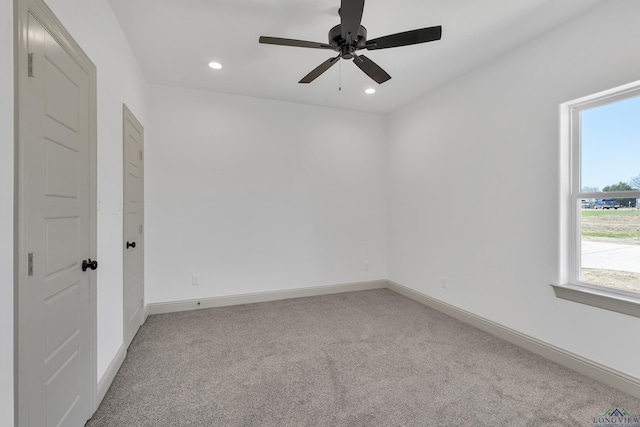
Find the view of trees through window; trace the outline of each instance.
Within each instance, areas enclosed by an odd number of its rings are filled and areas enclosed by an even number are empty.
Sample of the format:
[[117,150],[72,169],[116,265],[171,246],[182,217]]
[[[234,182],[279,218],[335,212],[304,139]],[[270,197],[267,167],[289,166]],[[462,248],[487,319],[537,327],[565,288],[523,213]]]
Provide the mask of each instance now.
[[580,172],[580,206],[579,210],[581,259],[579,277],[581,282],[589,283],[636,292],[640,292],[640,96],[639,96],[581,111]]

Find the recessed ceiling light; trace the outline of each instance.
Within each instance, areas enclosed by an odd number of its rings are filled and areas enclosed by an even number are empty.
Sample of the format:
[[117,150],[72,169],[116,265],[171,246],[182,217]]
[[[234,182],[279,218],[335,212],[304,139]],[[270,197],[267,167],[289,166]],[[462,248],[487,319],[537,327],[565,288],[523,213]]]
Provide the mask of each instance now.
[[365,90],[365,93],[368,94],[372,94],[376,93],[376,90],[373,88],[369,88]]
[[216,62],[210,62],[208,65],[210,68],[215,69],[217,70],[222,68],[222,65],[220,63]]

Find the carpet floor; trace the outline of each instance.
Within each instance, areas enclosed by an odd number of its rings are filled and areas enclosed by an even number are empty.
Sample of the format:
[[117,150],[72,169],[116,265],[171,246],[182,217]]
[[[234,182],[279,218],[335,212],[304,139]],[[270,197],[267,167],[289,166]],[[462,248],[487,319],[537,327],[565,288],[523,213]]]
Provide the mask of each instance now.
[[640,400],[574,372],[387,289],[382,289],[149,316],[133,341],[123,364],[99,408],[87,426],[448,426],[594,426],[594,419],[611,408],[623,408],[632,414],[640,414]]

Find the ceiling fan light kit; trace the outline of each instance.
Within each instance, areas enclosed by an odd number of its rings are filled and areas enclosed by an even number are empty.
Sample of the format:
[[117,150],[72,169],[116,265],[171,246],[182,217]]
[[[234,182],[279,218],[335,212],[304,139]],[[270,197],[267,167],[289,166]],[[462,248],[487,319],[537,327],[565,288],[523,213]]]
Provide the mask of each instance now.
[[332,28],[328,34],[328,43],[322,43],[284,38],[261,36],[258,43],[288,46],[332,50],[338,52],[338,55],[325,61],[300,80],[299,83],[310,83],[325,72],[341,59],[352,60],[362,71],[379,84],[383,83],[391,78],[387,72],[366,56],[356,54],[356,51],[364,49],[374,50],[405,46],[440,40],[442,33],[442,26],[437,26],[407,31],[377,38],[367,41],[367,29],[361,25],[361,21],[364,8],[364,0],[342,0],[339,12],[341,23]]

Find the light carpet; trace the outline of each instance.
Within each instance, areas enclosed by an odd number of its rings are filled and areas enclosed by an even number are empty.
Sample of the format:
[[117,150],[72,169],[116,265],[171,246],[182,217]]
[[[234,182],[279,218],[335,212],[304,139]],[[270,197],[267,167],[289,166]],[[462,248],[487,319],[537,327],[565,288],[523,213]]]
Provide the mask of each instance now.
[[87,426],[539,426],[593,426],[593,419],[611,408],[623,408],[632,414],[640,414],[640,400],[574,372],[387,289],[382,289],[150,316],[135,337],[124,362],[99,408]]

